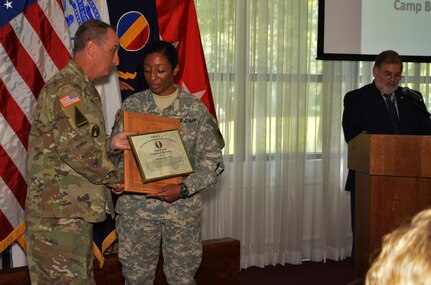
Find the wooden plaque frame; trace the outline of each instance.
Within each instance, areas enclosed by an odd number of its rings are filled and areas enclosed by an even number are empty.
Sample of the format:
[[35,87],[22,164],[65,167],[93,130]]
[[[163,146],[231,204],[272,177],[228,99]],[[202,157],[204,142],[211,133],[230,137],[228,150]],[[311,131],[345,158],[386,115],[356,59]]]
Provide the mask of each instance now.
[[[140,172],[134,157],[132,150],[124,150],[124,168],[125,192],[131,192],[145,194],[157,193],[160,187],[170,184],[179,184],[183,181],[181,176],[147,183],[143,183]],[[123,119],[124,123],[123,125],[124,131],[136,131],[140,134],[169,130],[180,129],[180,123],[178,119],[173,118],[169,118],[135,112],[123,111]]]

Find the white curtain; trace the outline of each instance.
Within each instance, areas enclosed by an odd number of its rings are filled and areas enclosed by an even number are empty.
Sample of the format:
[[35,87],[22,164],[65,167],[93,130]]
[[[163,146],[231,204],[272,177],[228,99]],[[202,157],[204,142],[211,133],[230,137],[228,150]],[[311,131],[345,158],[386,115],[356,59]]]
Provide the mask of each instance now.
[[[372,81],[372,62],[316,61],[318,0],[223,0],[203,1],[195,0],[204,50],[220,127],[226,141],[224,152],[225,170],[218,185],[204,193],[203,239],[230,237],[239,239],[241,243],[241,268],[289,263],[297,264],[305,260],[321,261],[326,259],[339,260],[350,256],[352,243],[350,219],[350,195],[343,190],[347,171],[347,145],[344,140],[341,125],[344,94]],[[407,64],[404,72],[406,84],[423,92],[428,103],[429,83],[429,64]]]

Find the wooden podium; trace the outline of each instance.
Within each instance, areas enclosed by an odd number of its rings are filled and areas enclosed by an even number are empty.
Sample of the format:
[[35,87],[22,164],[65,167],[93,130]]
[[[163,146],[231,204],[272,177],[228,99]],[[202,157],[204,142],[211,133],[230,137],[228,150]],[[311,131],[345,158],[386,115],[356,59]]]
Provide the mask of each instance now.
[[375,256],[376,252],[381,246],[382,237],[397,227],[404,221],[420,211],[429,207],[431,200],[431,136],[378,135],[360,134],[348,143],[348,168],[356,171],[355,198],[355,249],[355,277],[360,278],[364,277],[370,265],[370,258]]

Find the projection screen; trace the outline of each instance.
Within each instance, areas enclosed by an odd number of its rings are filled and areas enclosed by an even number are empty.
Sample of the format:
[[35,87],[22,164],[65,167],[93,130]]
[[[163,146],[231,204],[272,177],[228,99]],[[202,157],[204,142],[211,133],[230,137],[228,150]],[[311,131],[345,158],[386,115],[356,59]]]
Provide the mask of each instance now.
[[357,60],[373,61],[380,52],[389,49],[397,51],[406,62],[431,62],[431,1],[417,0],[404,1],[396,0],[319,0],[318,41],[318,54],[317,59],[328,60]]

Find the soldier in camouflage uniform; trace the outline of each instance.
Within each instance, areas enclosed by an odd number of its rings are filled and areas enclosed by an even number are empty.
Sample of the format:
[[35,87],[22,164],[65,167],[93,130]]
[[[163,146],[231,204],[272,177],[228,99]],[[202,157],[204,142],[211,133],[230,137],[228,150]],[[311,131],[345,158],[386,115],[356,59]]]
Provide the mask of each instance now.
[[[180,134],[195,172],[183,178],[183,183],[179,185],[173,184],[161,188],[159,193],[152,195],[144,195],[125,193],[119,197],[116,208],[116,227],[119,238],[119,257],[127,285],[140,285],[153,284],[161,244],[164,261],[164,272],[170,285],[187,284],[195,284],[194,276],[200,265],[202,256],[201,235],[201,216],[202,208],[201,191],[217,181],[224,168],[221,151],[224,145],[224,141],[219,131],[215,118],[211,116],[202,102],[192,95],[181,90],[178,86],[173,84],[173,79],[179,69],[176,49],[169,43],[161,41],[152,44],[147,48],[144,58],[144,76],[151,89],[129,96],[123,103],[122,110],[145,113],[160,116],[180,119]],[[121,118],[114,126],[113,133],[117,133],[122,130],[123,122]],[[122,167],[121,158],[116,157]]]
[[106,136],[100,96],[92,82],[108,75],[119,62],[117,51],[119,47],[115,31],[105,23],[95,20],[84,23],[76,33],[73,59],[68,62],[67,66],[47,82],[40,93],[33,123],[30,131],[28,149],[28,185],[26,201],[27,245],[27,257],[32,284],[95,284],[93,276],[92,223],[104,221],[107,212],[114,214],[110,190],[105,186],[114,186],[121,190],[122,175],[107,158],[107,148],[128,149],[127,136],[131,133],[120,133],[110,141],[111,145],[106,145]]

